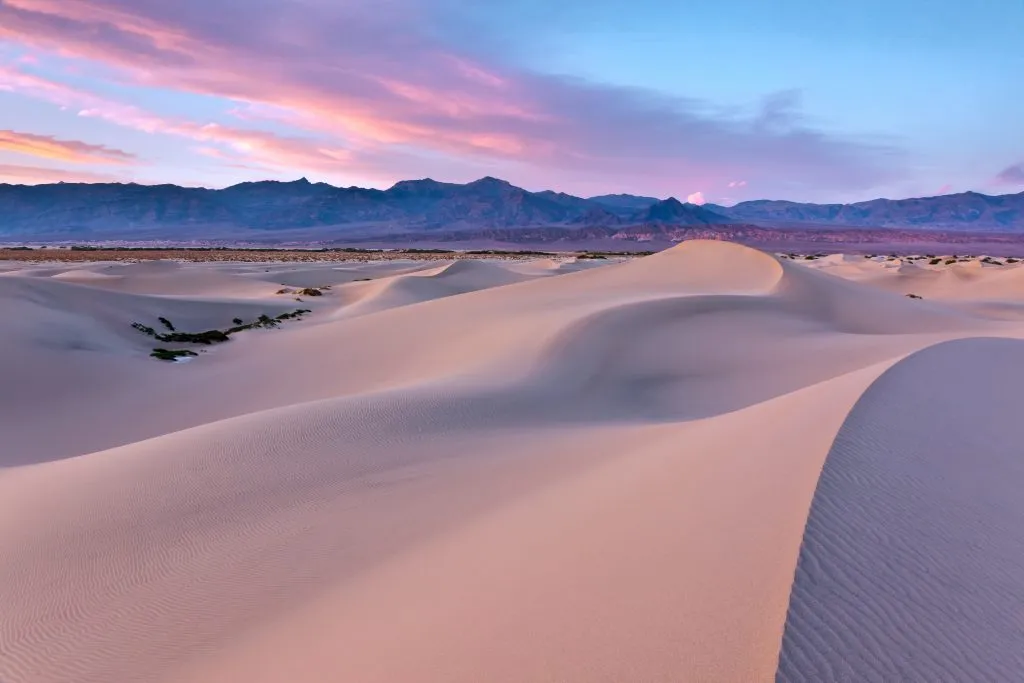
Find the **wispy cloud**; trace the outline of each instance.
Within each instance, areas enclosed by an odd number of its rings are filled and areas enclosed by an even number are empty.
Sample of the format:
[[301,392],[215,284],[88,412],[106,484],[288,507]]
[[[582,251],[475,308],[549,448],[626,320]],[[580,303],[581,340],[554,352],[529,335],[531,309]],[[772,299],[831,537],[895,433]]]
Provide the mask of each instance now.
[[0,150],[67,162],[85,164],[127,164],[136,160],[135,155],[116,149],[73,140],[62,140],[51,136],[39,135],[9,130],[0,130]]
[[687,200],[686,198],[687,203],[698,205],[702,205],[706,203],[706,199],[703,193],[699,191],[688,195]]
[[[0,89],[29,95],[62,106],[76,109],[81,117],[99,119],[142,132],[175,136],[199,142],[223,145],[227,151],[220,150],[222,157],[247,158],[278,168],[310,168],[325,170],[346,162],[349,151],[323,140],[283,136],[259,130],[235,128],[212,123],[204,123],[161,116],[138,107],[117,102],[62,83],[0,66]],[[91,162],[132,159],[128,153],[84,143],[54,141],[47,137],[21,134],[27,139],[21,140],[24,152],[32,141],[42,151],[50,141],[51,158],[62,158],[56,155],[63,151],[67,161],[85,161],[85,152],[92,152]],[[0,149],[5,147],[4,133],[0,132]],[[72,159],[76,148],[80,155]]]
[[57,169],[26,165],[0,164],[0,182],[14,184],[36,184],[62,182],[118,182],[125,181],[126,177],[86,171]]
[[1024,162],[1012,165],[1002,170],[996,177],[996,183],[1003,185],[1024,185]]
[[679,187],[725,185],[739,176],[757,182],[758,188],[786,188],[797,195],[826,190],[858,191],[878,186],[900,171],[895,149],[869,140],[842,137],[813,128],[800,114],[799,92],[771,94],[745,114],[723,113],[706,103],[650,92],[534,73],[470,54],[437,38],[439,24],[458,20],[442,13],[446,4],[417,0],[252,0],[244,5],[246,21],[238,21],[239,2],[224,0],[0,0],[0,37],[35,49],[86,58],[119,68],[140,84],[217,96],[278,112],[316,141],[226,128],[205,129],[183,123],[145,128],[129,115],[86,106],[89,113],[144,130],[223,144],[261,164],[323,171],[328,168],[399,178],[431,164],[464,171],[486,165],[517,180],[576,189],[631,185],[669,194]]

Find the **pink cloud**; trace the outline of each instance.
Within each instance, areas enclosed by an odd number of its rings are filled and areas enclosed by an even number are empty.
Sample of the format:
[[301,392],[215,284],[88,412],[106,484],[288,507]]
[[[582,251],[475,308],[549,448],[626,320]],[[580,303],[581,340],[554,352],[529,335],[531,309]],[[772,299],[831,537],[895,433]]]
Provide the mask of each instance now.
[[[33,48],[93,60],[121,69],[141,84],[223,97],[273,111],[317,137],[315,143],[222,129],[202,134],[179,122],[153,131],[226,144],[262,157],[257,161],[314,169],[405,176],[424,158],[447,157],[440,165],[465,170],[487,164],[534,179],[571,178],[576,187],[617,184],[626,176],[654,192],[687,183],[725,184],[735,177],[757,178],[760,187],[776,182],[808,188],[870,188],[888,179],[899,165],[886,147],[833,136],[806,126],[799,115],[797,93],[771,95],[751,115],[711,115],[705,103],[524,71],[474,57],[437,39],[431,28],[458,17],[440,16],[441,8],[423,0],[350,0],[343,3],[253,0],[246,4],[246,21],[236,21],[237,0],[168,3],[162,0],[8,0],[0,3],[0,38]],[[108,121],[131,119],[117,114]]]
[[692,194],[688,195],[687,199],[687,203],[698,205],[704,205],[706,202],[703,192],[698,191]]
[[131,163],[136,159],[135,155],[116,149],[74,140],[60,140],[51,136],[39,135],[9,130],[0,130],[0,150],[50,159],[74,163],[121,164]]
[[1013,185],[1024,186],[1024,162],[1018,164],[1012,165],[1004,169],[996,176],[995,183],[1002,185]]
[[936,191],[935,195],[941,195],[946,194],[952,191],[952,185],[948,184],[945,184]]
[[91,183],[104,182],[123,182],[130,179],[125,177],[85,171],[57,169],[24,165],[0,164],[0,182],[15,184],[42,184],[60,182],[87,182]]
[[731,181],[727,184],[729,188],[742,188],[747,186],[747,181],[743,180],[737,181]]
[[[233,128],[212,123],[202,123],[159,116],[137,107],[116,102],[64,84],[0,66],[0,89],[30,95],[61,106],[79,108],[78,115],[87,118],[96,118],[139,131],[185,138],[198,142],[222,145],[237,156],[247,157],[263,165],[285,169],[304,168],[333,171],[350,159],[352,152],[327,141],[305,138],[291,138],[257,130]],[[67,161],[84,161],[86,154],[92,155],[90,161],[126,161],[132,157],[125,152],[83,143],[55,141],[44,136],[23,136],[19,142],[11,138],[6,145],[0,132],[0,148],[29,152],[30,146],[26,140],[30,138],[35,150],[49,153],[49,158],[59,158],[61,153]],[[14,145],[20,142],[21,150],[14,149]]]

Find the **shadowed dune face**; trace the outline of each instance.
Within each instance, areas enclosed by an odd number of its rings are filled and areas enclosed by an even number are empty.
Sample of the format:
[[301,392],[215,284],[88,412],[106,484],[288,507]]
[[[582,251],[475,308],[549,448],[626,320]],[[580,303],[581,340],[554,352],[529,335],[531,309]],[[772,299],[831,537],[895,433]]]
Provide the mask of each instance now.
[[1011,681],[1024,672],[1024,530],[1024,459],[1021,455],[1024,430],[1019,414],[1024,383],[1024,341],[1004,339],[966,339],[933,346],[896,364],[870,387],[846,419],[827,458],[812,505],[795,578],[777,678],[780,682],[857,681]]
[[460,260],[438,268],[409,273],[403,273],[379,282],[363,284],[359,293],[351,304],[339,310],[338,315],[342,317],[353,317],[433,300],[503,286],[536,278],[540,273],[527,274],[498,263],[467,260]]
[[[595,264],[473,262],[430,264],[138,264],[25,268],[0,277],[0,341],[0,680],[5,683],[234,682],[474,683],[668,681],[1014,680],[1021,605],[994,599],[1021,582],[1019,463],[1013,455],[1024,327],[1012,319],[1013,300],[908,299],[898,283],[939,277],[981,291],[1012,272],[979,266],[941,274],[841,257],[811,268],[733,244],[695,240],[648,258]],[[307,320],[243,332],[181,366],[148,358],[154,340],[128,326],[134,320],[197,332],[299,307],[313,309]],[[280,288],[331,285],[300,304]]]

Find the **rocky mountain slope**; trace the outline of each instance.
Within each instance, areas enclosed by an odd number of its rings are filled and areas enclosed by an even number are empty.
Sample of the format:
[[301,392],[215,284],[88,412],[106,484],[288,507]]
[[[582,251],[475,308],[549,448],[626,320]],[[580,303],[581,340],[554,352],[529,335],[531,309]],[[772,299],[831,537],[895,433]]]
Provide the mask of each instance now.
[[227,239],[261,241],[298,239],[324,241],[396,237],[431,239],[438,234],[464,233],[468,236],[499,232],[513,234],[524,228],[570,230],[629,235],[664,231],[664,226],[689,227],[752,225],[779,228],[807,226],[1024,233],[1024,193],[994,197],[972,193],[920,199],[881,200],[845,205],[822,205],[777,201],[752,201],[726,207],[626,195],[610,195],[586,199],[552,191],[531,192],[489,176],[467,184],[444,183],[428,179],[399,182],[387,190],[335,187],[324,183],[268,181],[245,183],[219,190],[162,185],[108,184],[0,185],[0,240],[160,240]]

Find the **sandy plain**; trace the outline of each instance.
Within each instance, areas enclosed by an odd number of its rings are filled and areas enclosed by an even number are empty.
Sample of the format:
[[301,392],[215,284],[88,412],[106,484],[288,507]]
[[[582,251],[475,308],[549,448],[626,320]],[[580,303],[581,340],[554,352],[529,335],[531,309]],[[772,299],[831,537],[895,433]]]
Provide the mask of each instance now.
[[[1024,667],[1024,459],[1017,444],[1024,443],[1024,266],[1005,260],[774,256],[729,243],[694,241],[648,257],[628,260],[390,261],[363,263],[0,262],[0,681],[7,683],[461,682],[706,681],[1011,681]],[[198,333],[288,313],[300,307],[311,313],[206,346],[158,341],[130,325]],[[187,364],[151,358],[156,345],[194,350]]]

